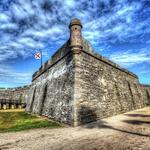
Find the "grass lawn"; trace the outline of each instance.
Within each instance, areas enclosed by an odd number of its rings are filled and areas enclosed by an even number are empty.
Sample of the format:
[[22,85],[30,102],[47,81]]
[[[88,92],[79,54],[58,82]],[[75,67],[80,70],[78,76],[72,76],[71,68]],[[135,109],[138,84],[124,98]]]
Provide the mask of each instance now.
[[5,111],[0,111],[0,133],[5,132],[15,131],[28,130],[26,129],[41,128],[45,127],[48,128],[56,128],[61,127],[61,125],[55,122],[50,121],[42,117],[39,117],[29,114],[22,110],[18,111],[19,110],[14,111],[16,110],[7,110]]

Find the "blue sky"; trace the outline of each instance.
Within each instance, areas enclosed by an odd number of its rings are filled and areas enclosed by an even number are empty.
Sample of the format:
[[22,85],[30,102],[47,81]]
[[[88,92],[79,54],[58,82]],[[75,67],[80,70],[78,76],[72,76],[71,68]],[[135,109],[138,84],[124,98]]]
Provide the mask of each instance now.
[[82,33],[85,38],[90,41],[93,46],[95,51],[119,64],[121,66],[137,74],[141,83],[150,84],[150,0],[81,0],[79,1],[71,0],[0,0],[0,87],[15,87],[30,84],[32,75],[40,66],[40,61],[35,59],[34,58],[34,53],[40,49],[44,50],[43,51],[44,62],[69,38],[69,33],[68,24],[72,18],[78,18],[81,20],[84,27]]

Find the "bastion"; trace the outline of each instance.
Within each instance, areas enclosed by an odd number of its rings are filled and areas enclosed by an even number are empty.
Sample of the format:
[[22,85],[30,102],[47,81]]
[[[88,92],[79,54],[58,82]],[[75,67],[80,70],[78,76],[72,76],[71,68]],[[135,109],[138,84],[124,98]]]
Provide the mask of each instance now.
[[32,81],[28,95],[28,99],[26,109],[26,111],[37,114],[42,115],[55,120],[61,122],[74,126],[76,126],[101,119],[107,117],[115,115],[137,109],[141,108],[145,106],[145,100],[144,89],[140,84],[137,75],[121,67],[115,63],[105,58],[99,54],[96,54],[90,43],[82,35],[82,25],[79,19],[72,19],[69,25],[70,33],[70,37],[68,41],[61,47],[55,53],[38,71],[33,74]]

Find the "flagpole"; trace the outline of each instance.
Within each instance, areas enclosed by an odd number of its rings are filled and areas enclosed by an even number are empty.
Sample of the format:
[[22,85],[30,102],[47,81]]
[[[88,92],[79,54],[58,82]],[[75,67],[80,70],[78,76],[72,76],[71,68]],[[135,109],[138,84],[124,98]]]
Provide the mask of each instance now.
[[42,65],[42,48],[41,50],[41,67]]

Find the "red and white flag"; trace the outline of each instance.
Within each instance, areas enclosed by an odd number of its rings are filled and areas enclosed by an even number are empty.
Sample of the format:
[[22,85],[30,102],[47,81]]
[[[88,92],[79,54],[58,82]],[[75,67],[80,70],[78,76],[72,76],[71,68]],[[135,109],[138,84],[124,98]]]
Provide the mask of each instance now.
[[39,52],[37,52],[34,57],[36,58],[34,59],[41,59],[41,53]]

